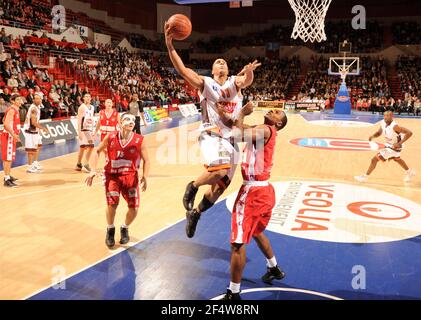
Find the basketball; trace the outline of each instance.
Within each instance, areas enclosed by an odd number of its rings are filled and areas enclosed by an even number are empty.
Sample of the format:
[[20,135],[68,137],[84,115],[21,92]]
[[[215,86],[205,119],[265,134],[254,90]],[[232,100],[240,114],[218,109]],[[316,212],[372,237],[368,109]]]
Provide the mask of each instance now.
[[168,22],[171,28],[172,35],[175,40],[183,40],[187,38],[191,33],[192,29],[192,25],[191,22],[187,16],[180,14],[176,14],[172,16],[171,16]]

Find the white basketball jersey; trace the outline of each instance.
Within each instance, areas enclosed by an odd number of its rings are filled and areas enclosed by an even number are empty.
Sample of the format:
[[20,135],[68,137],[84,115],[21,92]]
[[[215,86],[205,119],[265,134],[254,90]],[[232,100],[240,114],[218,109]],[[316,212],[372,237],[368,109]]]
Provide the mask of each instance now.
[[398,124],[394,121],[389,125],[388,126],[384,120],[382,120],[381,125],[385,139],[385,142],[386,146],[390,147],[401,140],[401,136],[399,133],[395,132],[394,127]]
[[224,125],[219,116],[216,110],[216,103],[218,102],[224,105],[225,113],[233,120],[237,119],[242,107],[242,97],[241,92],[237,91],[235,83],[235,76],[230,76],[222,86],[210,77],[204,77],[204,87],[203,92],[200,93],[200,98],[202,110],[202,121],[201,130],[205,129],[209,125],[218,127],[220,129],[222,137],[227,138],[231,137],[232,133],[232,129]]
[[24,130],[28,130],[32,132],[39,132],[39,129],[31,124],[31,116],[34,109],[36,110],[37,123],[38,122],[39,123],[41,115],[40,107],[36,106],[35,104],[31,104],[27,112],[24,125]]
[[93,131],[94,127],[94,121],[95,123],[94,116],[94,107],[91,105],[88,106],[84,104],[83,104],[79,107],[84,107],[83,110],[82,126],[81,130],[84,131]]

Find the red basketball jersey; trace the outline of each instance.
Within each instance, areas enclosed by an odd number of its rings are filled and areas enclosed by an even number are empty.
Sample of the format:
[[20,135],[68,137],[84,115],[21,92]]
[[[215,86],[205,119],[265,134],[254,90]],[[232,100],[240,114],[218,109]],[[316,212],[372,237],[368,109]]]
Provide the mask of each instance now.
[[140,135],[133,132],[127,142],[123,145],[121,141],[121,132],[117,131],[110,134],[107,147],[107,157],[106,164],[104,168],[105,173],[112,174],[126,175],[136,173],[139,168],[140,163],[141,159],[141,147],[143,140],[143,136]]
[[112,114],[108,118],[106,114],[105,109],[100,111],[100,129],[102,134],[106,134],[117,130],[118,118],[118,114],[116,110],[113,110]]
[[271,132],[271,136],[263,148],[255,145],[257,143],[248,143],[244,150],[243,161],[241,166],[242,168],[242,176],[245,181],[265,181],[270,178],[271,170],[273,166],[273,161],[277,132],[272,126],[268,126]]
[[[12,122],[8,124],[11,128],[12,127],[14,133],[18,135],[19,135],[20,131],[20,120],[19,111],[12,107],[8,107],[5,112],[4,115],[3,121],[4,125],[6,125],[5,121],[8,113],[10,112],[14,112],[14,116]],[[8,132],[5,130],[4,128],[4,132]]]

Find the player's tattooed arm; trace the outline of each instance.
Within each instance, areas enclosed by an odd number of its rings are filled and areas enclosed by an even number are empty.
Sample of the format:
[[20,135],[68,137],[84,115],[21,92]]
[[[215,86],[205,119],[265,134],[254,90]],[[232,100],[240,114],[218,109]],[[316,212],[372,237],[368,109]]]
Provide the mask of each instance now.
[[31,121],[34,126],[39,129],[45,132],[48,130],[44,127],[38,122],[37,113],[35,109],[33,109],[31,113]]
[[165,36],[165,40],[168,51],[169,56],[172,63],[177,72],[191,85],[195,88],[203,91],[204,85],[204,78],[191,69],[186,67],[185,66],[182,60],[176,51],[172,42],[171,26],[166,21],[164,27]]
[[376,138],[380,136],[381,136],[383,130],[381,129],[383,128],[379,128],[379,130],[374,133],[374,134],[369,137],[369,141],[371,141],[371,140]]
[[400,141],[396,143],[395,142],[394,148],[398,149],[402,147],[402,144],[406,142],[413,134],[410,130],[404,127],[401,127],[397,125],[394,127],[394,131],[399,134],[404,134],[404,138]]

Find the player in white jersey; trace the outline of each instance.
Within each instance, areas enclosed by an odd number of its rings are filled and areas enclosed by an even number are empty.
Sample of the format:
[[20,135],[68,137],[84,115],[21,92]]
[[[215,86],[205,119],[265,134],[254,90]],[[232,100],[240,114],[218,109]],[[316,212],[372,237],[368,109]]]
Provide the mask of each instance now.
[[353,177],[360,182],[365,182],[368,180],[368,176],[374,171],[379,161],[383,162],[393,160],[401,166],[405,171],[404,181],[408,183],[415,174],[415,171],[409,168],[405,161],[401,159],[400,154],[404,144],[412,135],[411,131],[398,125],[394,120],[392,111],[386,111],[384,114],[384,119],[381,123],[381,126],[377,132],[370,136],[369,140],[379,137],[383,134],[385,138],[385,148],[381,149],[377,155],[371,159],[371,163],[365,175]]
[[[187,219],[186,232],[188,237],[192,237],[201,213],[209,209],[216,201],[228,186],[235,171],[236,163],[237,147],[230,141],[232,129],[226,125],[220,120],[216,105],[218,103],[222,104],[226,113],[234,125],[237,117],[242,108],[242,100],[241,89],[252,84],[254,77],[254,70],[261,64],[256,61],[247,65],[237,76],[228,77],[228,65],[224,59],[216,59],[212,67],[212,74],[213,78],[201,76],[191,69],[186,67],[174,48],[172,41],[171,27],[167,22],[164,27],[166,43],[168,50],[169,56],[175,69],[190,85],[200,91],[202,114],[201,134],[199,139],[201,152],[205,161],[206,172],[197,179],[188,184],[183,199],[183,204],[187,211],[186,215]],[[193,209],[195,196],[199,187],[204,185],[210,185],[198,207]]]
[[40,120],[42,103],[42,99],[40,95],[35,94],[34,98],[33,103],[28,109],[24,125],[23,133],[25,138],[25,151],[27,152],[28,162],[28,166],[27,173],[35,173],[41,171],[41,166],[38,160],[39,154],[42,144],[42,139],[40,134],[40,130],[46,131],[47,129],[40,124]]
[[[94,117],[95,109],[91,104],[91,95],[87,92],[83,97],[84,103],[80,105],[77,116],[78,122],[78,134],[80,146],[77,163],[76,170],[81,171],[82,170],[89,173],[90,172],[89,163],[90,159],[94,146],[94,137],[95,121]],[[82,161],[85,153],[85,161],[82,166]]]

